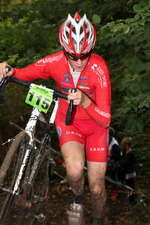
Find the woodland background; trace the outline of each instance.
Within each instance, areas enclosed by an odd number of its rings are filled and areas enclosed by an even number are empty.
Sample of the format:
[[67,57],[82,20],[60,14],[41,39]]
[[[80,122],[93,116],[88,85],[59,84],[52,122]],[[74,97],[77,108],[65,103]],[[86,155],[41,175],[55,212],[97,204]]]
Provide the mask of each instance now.
[[[94,52],[100,54],[106,61],[109,68],[112,88],[112,119],[111,126],[115,128],[116,132],[116,137],[120,143],[125,136],[131,136],[134,141],[133,146],[136,156],[136,169],[137,173],[136,184],[137,191],[142,191],[145,195],[145,200],[138,205],[137,216],[142,220],[147,220],[146,216],[149,210],[150,184],[150,89],[150,0],[145,0],[141,1],[137,0],[57,0],[0,0],[0,62],[6,61],[14,67],[21,68],[26,66],[48,55],[61,50],[59,42],[58,34],[60,26],[70,12],[73,17],[77,10],[82,17],[85,13],[96,28],[97,34],[97,40]],[[27,91],[26,89],[15,85],[9,85],[7,88],[4,105],[0,105],[0,144],[13,136],[16,131],[15,128],[10,127],[9,122],[11,121],[23,127],[31,111],[29,107],[24,102]],[[54,81],[45,81],[41,80],[37,82],[47,85],[49,87],[55,87]],[[0,156],[0,161],[4,153],[1,149]]]

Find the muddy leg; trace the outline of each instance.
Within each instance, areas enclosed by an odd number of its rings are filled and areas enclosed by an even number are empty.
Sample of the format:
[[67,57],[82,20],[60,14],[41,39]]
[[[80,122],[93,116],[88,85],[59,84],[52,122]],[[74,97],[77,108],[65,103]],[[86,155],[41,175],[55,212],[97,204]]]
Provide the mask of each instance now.
[[84,162],[85,158],[84,151],[84,147],[80,143],[74,142],[70,142],[63,145],[62,150],[63,156],[65,160],[66,169],[67,179],[68,180],[72,190],[75,195],[75,199],[74,203],[70,205],[70,210],[67,210],[68,218],[69,225],[83,225],[84,209],[84,194],[83,196],[84,190],[84,178],[83,174],[84,168]]
[[107,164],[107,163],[92,162],[88,162],[88,170],[89,182],[91,193],[91,200],[93,212],[93,225],[101,225],[102,223],[102,219],[104,214],[106,198],[105,183],[105,175]]
[[104,184],[104,180],[101,185],[101,189],[100,192],[93,192],[92,187],[91,190],[91,200],[93,212],[93,216],[97,218],[102,218],[104,214],[106,199],[106,193]]

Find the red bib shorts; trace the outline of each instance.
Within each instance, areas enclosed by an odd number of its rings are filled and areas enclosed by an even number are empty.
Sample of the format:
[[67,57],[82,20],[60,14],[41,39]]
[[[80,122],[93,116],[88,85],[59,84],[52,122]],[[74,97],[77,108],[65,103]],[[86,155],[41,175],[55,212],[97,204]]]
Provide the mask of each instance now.
[[86,154],[87,161],[96,162],[107,162],[108,154],[108,129],[106,129],[102,128],[94,122],[91,118],[82,120],[78,119],[74,119],[71,125],[67,126],[65,124],[65,115],[63,114],[58,110],[55,122],[56,129],[59,137],[59,141],[60,147],[61,148],[63,144],[67,142],[74,141],[81,143],[84,146]]

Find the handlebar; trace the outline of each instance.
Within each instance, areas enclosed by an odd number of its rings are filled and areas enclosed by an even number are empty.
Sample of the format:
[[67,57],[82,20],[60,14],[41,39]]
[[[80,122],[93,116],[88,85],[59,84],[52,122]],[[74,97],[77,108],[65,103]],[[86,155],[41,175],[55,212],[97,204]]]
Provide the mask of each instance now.
[[[34,85],[34,84],[28,81],[25,81],[11,76],[9,77],[3,77],[0,83],[0,104],[4,104],[4,98],[6,86],[8,83],[9,82],[21,85],[22,86],[29,88]],[[68,106],[68,108],[66,116],[65,123],[67,126],[70,125],[72,112],[73,110],[73,100],[71,100]],[[52,93],[54,98],[61,98],[67,100],[68,100],[68,95],[64,93],[50,89],[49,89]],[[12,68],[7,66],[6,68],[6,72],[10,71],[11,69]],[[72,88],[71,91],[72,93],[76,92],[76,88]],[[46,88],[45,86],[44,88]]]
[[[17,84],[18,84],[25,87],[30,88],[32,83],[28,81],[26,81],[13,77],[9,77],[9,81],[7,82],[11,82]],[[67,100],[68,100],[67,96],[69,95],[66,94],[58,91],[52,90],[50,91],[53,91],[53,97],[56,98],[61,98]]]

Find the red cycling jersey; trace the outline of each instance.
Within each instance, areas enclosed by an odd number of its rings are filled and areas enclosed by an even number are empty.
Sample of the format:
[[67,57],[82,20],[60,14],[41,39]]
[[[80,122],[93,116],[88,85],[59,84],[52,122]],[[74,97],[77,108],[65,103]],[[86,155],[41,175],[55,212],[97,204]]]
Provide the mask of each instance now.
[[[81,73],[76,87],[82,91],[86,94],[93,100],[91,104],[85,109],[81,106],[77,106],[76,109],[75,118],[80,119],[87,119],[90,117],[99,125],[104,128],[106,128],[109,126],[111,118],[110,110],[111,98],[111,93],[109,73],[106,63],[102,57],[96,54],[92,54],[90,58],[88,63],[85,68]],[[30,81],[41,78],[44,79],[49,79],[50,77],[54,79],[57,85],[58,90],[64,92],[62,93],[67,93],[69,89],[74,87],[73,79],[70,73],[68,62],[62,50],[61,52],[48,56],[29,66],[25,68],[21,69],[14,69],[14,76],[23,80]],[[59,110],[65,115],[68,107],[68,103],[64,100],[60,99]]]
[[[92,101],[90,105],[85,109],[79,105],[75,107],[73,123],[69,126],[65,126],[64,122],[66,113],[68,108],[68,104],[66,100],[60,99],[59,105],[59,109],[57,114],[56,123],[56,128],[60,136],[60,147],[68,141],[77,141],[86,147],[87,161],[105,162],[107,161],[108,147],[108,128],[111,118],[111,90],[109,72],[106,63],[102,57],[96,54],[92,54],[85,68],[81,73],[76,86],[79,89],[89,96]],[[14,69],[14,75],[12,76],[28,81],[30,81],[41,78],[46,79],[52,78],[55,80],[58,90],[64,93],[68,93],[69,89],[74,87],[74,82],[70,70],[68,62],[62,50],[61,52],[48,56],[29,66],[25,68],[21,69]]]

